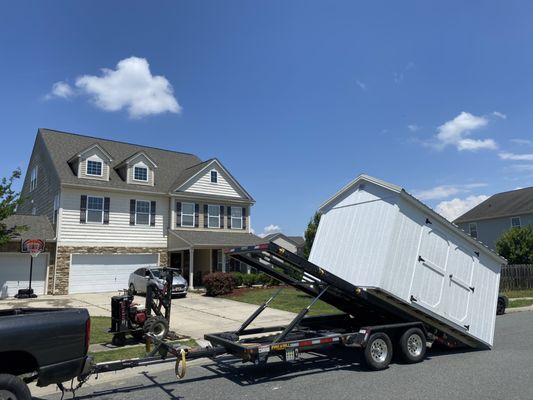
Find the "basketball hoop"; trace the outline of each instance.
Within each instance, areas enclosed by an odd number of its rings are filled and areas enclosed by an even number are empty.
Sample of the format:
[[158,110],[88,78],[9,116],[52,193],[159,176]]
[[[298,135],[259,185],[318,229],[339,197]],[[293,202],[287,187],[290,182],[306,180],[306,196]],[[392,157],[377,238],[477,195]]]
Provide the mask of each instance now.
[[43,240],[39,239],[29,239],[23,242],[22,251],[25,252],[29,253],[33,258],[37,257],[40,253],[44,251],[45,244]]

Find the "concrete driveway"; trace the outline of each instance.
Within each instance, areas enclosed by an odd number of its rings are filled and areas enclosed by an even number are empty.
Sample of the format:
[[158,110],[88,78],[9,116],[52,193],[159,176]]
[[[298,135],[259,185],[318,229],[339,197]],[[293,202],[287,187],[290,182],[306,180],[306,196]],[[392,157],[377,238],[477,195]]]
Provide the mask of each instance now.
[[[197,293],[189,293],[186,298],[173,298],[171,316],[171,329],[177,333],[197,339],[203,339],[203,334],[237,329],[244,320],[255,310],[257,306],[225,299],[208,297]],[[21,307],[59,307],[86,308],[92,316],[111,316],[110,304],[112,296],[118,293],[79,294],[54,296],[41,296],[35,299],[10,299],[0,300],[0,309],[9,309]],[[252,326],[262,326],[286,324],[295,316],[291,313],[273,309],[266,309]],[[145,301],[145,297],[137,296],[134,300],[142,305]]]

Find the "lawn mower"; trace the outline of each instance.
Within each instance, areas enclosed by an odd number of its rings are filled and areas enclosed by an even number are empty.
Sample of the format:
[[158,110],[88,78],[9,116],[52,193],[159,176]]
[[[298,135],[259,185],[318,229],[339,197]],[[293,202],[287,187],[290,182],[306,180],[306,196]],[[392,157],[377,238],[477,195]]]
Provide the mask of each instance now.
[[134,295],[127,293],[123,295],[113,296],[111,300],[111,328],[108,332],[113,334],[112,344],[116,346],[123,346],[126,341],[126,335],[129,334],[134,338],[138,340],[142,340],[147,332],[160,340],[164,339],[169,333],[170,314],[171,308],[173,274],[176,269],[166,267],[162,269],[161,276],[157,279],[150,279],[147,285],[145,306],[134,302]]

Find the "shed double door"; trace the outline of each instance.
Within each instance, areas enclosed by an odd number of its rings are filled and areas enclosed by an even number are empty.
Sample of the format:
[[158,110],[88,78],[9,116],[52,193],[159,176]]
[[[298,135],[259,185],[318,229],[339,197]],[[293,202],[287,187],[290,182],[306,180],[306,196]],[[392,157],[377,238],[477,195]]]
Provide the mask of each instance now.
[[432,311],[449,318],[462,326],[468,325],[468,308],[474,291],[474,287],[472,282],[475,259],[467,250],[450,242],[446,234],[442,230],[423,225],[411,287],[411,299],[419,305]]

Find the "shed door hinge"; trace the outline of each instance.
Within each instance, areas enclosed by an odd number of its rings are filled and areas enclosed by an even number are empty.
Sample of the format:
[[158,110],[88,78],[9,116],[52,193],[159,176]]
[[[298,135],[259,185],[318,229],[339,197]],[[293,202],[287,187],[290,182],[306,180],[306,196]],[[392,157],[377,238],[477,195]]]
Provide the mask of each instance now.
[[432,224],[432,222],[428,219],[430,218],[426,218],[425,223],[428,224]]
[[423,259],[422,256],[419,255],[418,260],[420,262],[425,262],[425,261],[424,257]]
[[478,258],[480,256],[480,252],[478,251],[474,251],[474,253]]
[[475,291],[475,287],[471,286],[469,288],[473,293]]
[[464,326],[466,329],[468,331],[470,327],[470,325],[464,325]]
[[417,300],[412,294],[410,297],[410,301],[413,302],[417,302]]

